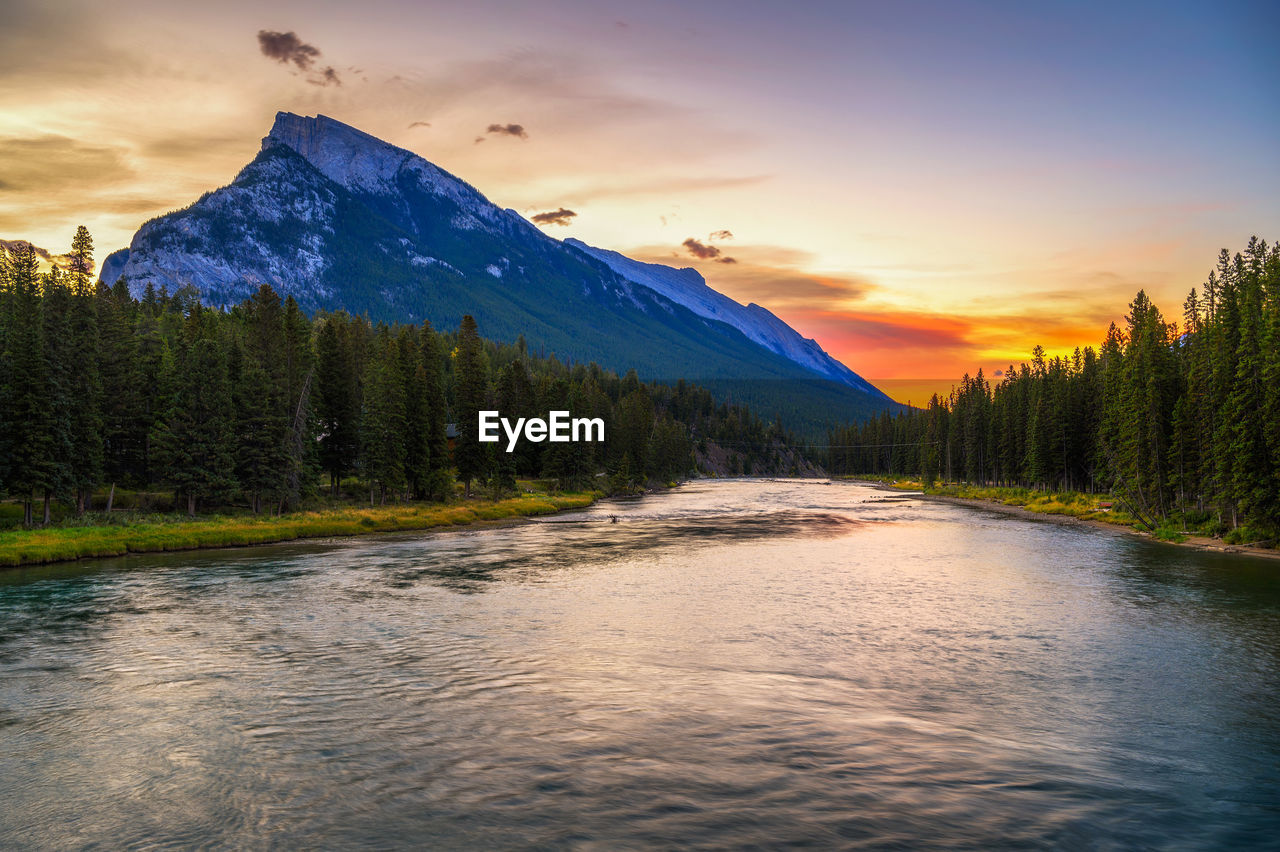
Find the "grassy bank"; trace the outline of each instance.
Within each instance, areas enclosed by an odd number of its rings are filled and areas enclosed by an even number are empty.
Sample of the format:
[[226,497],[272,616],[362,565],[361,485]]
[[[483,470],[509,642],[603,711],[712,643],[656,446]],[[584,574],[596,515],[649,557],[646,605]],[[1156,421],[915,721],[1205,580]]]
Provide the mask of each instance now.
[[920,481],[903,478],[851,476],[845,479],[877,482],[889,487],[924,491],[925,495],[993,503],[1038,514],[1066,516],[1089,522],[1103,523],[1127,528],[1162,541],[1177,543],[1189,543],[1202,547],[1218,544],[1263,553],[1274,551],[1274,538],[1246,527],[1230,530],[1222,528],[1219,521],[1207,513],[1190,513],[1173,516],[1154,530],[1148,529],[1124,509],[1123,504],[1111,495],[1074,492],[1050,492],[1018,487],[998,487],[948,483],[925,487]]
[[1085,520],[1098,521],[1132,528],[1139,521],[1123,509],[1121,504],[1109,495],[1074,492],[1047,492],[1015,487],[996,487],[949,484],[932,486],[925,491],[930,495],[955,497],[963,499],[982,500],[1020,508],[1039,514],[1063,515]]
[[[1050,492],[1018,487],[982,486],[952,483],[941,483],[926,487],[917,479],[855,476],[845,478],[866,481],[873,481],[892,487],[919,490],[928,495],[989,502],[1022,509],[1037,514],[1070,516],[1084,521],[1100,522],[1136,529],[1139,521],[1123,509],[1120,502],[1110,495],[1075,492]],[[1156,529],[1154,536],[1163,540],[1180,541],[1187,537],[1180,531],[1171,527]]]
[[345,507],[275,516],[231,515],[191,519],[152,515],[112,522],[27,530],[17,529],[0,532],[0,567],[14,567],[94,557],[272,543],[299,539],[337,537],[386,532],[419,530],[541,515],[590,506],[599,495],[595,492],[525,495],[502,500],[443,504],[414,504],[368,508]]

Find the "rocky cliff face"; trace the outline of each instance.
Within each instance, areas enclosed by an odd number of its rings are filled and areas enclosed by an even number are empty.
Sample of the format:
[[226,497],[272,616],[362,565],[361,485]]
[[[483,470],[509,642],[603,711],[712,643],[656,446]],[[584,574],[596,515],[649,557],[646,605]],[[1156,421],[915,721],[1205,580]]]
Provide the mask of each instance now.
[[127,251],[110,255],[103,263],[101,277],[109,281],[123,276],[136,296],[147,283],[174,291],[186,287],[195,288],[206,302],[225,305],[240,301],[264,283],[295,297],[307,307],[315,309],[333,294],[323,280],[330,263],[326,250],[336,231],[338,194],[297,156],[272,152],[264,140],[264,152],[243,169],[231,185],[207,194],[185,209],[147,222],[135,235]]

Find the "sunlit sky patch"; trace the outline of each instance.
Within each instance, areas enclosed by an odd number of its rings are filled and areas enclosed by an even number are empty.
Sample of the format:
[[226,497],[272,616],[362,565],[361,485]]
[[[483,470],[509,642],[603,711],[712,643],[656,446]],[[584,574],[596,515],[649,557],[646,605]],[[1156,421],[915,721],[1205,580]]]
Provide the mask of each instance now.
[[251,159],[277,110],[328,115],[419,153],[527,216],[568,212],[542,222],[547,231],[649,260],[697,267],[723,293],[764,305],[868,378],[916,379],[1003,368],[1040,343],[1054,353],[1097,343],[1141,287],[1174,319],[1185,292],[1202,281],[1220,247],[1240,248],[1251,234],[1280,238],[1279,61],[1272,42],[1280,17],[1274,3],[663,2],[549,0],[537,3],[366,0],[362,5],[302,2],[193,4],[139,0],[102,4],[9,0],[0,30],[0,235],[64,252],[77,223],[89,226],[103,255],[126,244],[140,223],[228,182]]

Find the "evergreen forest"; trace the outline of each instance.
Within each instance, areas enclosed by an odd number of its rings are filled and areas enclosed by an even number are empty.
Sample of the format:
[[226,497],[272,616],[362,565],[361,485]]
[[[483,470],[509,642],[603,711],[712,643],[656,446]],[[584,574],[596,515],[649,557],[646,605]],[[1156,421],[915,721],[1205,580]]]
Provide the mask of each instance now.
[[[194,293],[147,290],[135,299],[121,281],[110,287],[93,281],[93,240],[82,226],[75,234],[68,263],[41,272],[38,255],[28,243],[0,254],[0,493],[22,504],[24,525],[48,524],[55,503],[77,513],[111,508],[117,487],[174,494],[174,509],[192,514],[217,508],[281,514],[330,497],[364,501],[446,500],[481,486],[494,496],[517,489],[516,477],[543,477],[557,487],[632,493],[651,482],[669,482],[693,473],[711,442],[732,446],[727,473],[786,473],[795,462],[780,424],[765,424],[746,407],[717,403],[708,389],[680,381],[670,385],[640,382],[633,370],[622,377],[593,364],[569,364],[529,350],[522,338],[508,345],[485,340],[469,315],[455,332],[436,331],[428,324],[388,324],[341,312],[308,315],[264,284],[252,297],[226,311],[204,307]],[[476,441],[477,411],[496,408],[505,417],[544,417],[553,409],[605,420],[604,443],[521,443],[509,454],[502,445]]]
[[938,480],[1065,491],[1110,492],[1147,528],[1173,523],[1220,533],[1251,526],[1250,540],[1274,538],[1280,529],[1280,245],[1252,238],[1243,252],[1222,251],[1202,287],[1190,290],[1178,319],[1168,320],[1142,290],[1132,300],[1122,328],[1113,323],[1099,349],[1077,349],[1068,357],[1049,357],[1037,346],[1030,364],[1012,365],[996,376],[966,375],[946,400],[935,395],[926,407],[829,431],[829,468],[834,474],[915,475],[930,485]]

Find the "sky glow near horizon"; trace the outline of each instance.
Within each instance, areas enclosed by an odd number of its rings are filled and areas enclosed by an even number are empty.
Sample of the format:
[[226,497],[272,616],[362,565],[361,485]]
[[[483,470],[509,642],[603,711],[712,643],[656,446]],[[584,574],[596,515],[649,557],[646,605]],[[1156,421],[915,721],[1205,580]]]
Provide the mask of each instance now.
[[[1147,290],[1170,321],[1180,317],[1182,298],[1204,280],[1220,248],[1240,249],[1251,235],[1280,238],[1280,59],[1268,40],[1280,24],[1280,6],[1265,3],[1051,4],[664,2],[366,2],[357,16],[345,4],[230,0],[217,6],[135,0],[98,5],[10,0],[0,35],[0,235],[64,252],[78,223],[91,228],[101,257],[125,245],[141,223],[227,183],[255,154],[277,110],[325,114],[420,154],[527,217],[564,208],[577,214],[544,230],[647,260],[699,268],[712,286],[741,301],[763,304],[867,378],[916,379],[1006,368],[1040,343],[1053,354],[1098,343],[1140,287]],[[265,55],[258,32],[289,33],[316,50],[296,61]]]

